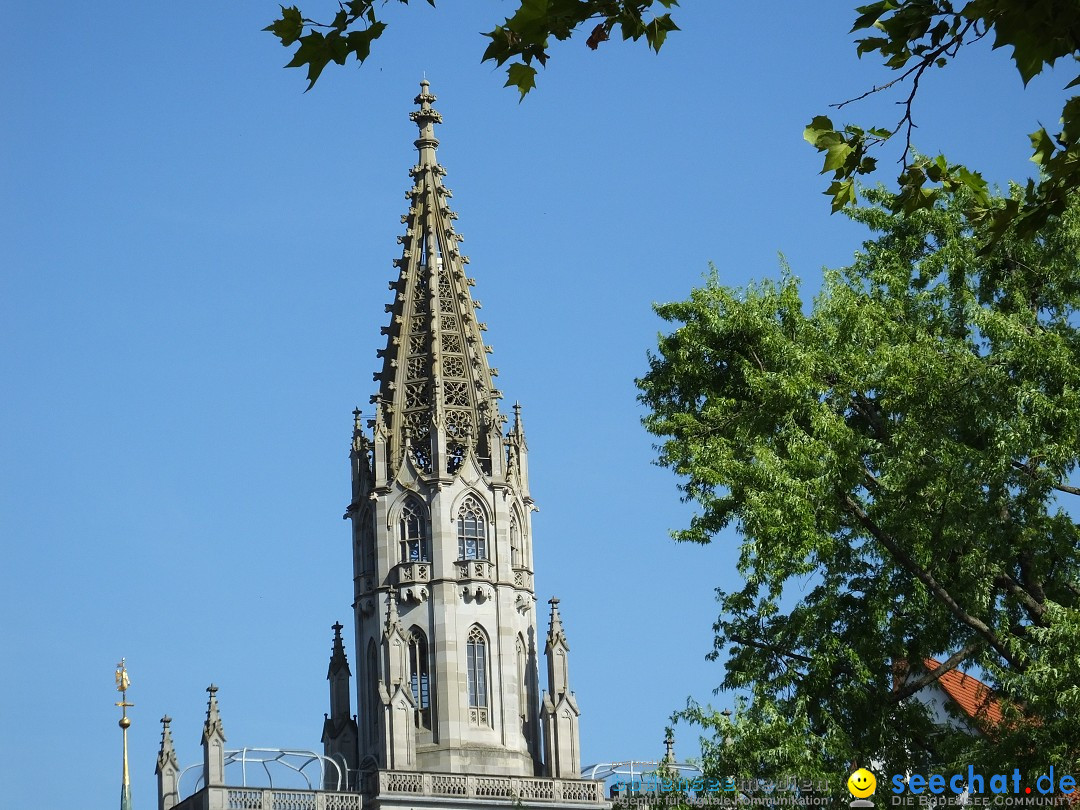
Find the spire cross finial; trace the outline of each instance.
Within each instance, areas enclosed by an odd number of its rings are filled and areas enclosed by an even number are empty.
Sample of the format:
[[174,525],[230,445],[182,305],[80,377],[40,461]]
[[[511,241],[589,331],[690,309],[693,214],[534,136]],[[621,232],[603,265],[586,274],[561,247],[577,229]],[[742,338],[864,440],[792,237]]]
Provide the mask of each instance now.
[[413,101],[421,108],[410,113],[410,119],[416,123],[420,129],[419,138],[414,142],[420,154],[420,166],[436,165],[435,150],[439,144],[434,134],[434,124],[442,123],[441,115],[431,106],[436,100],[436,96],[430,92],[430,85],[425,77],[420,84],[420,92]]
[[335,636],[340,639],[341,636],[341,630],[343,629],[343,625],[339,621],[332,625],[332,628],[335,632]]
[[214,697],[219,688],[213,683],[207,687],[206,692],[210,693],[211,697]]

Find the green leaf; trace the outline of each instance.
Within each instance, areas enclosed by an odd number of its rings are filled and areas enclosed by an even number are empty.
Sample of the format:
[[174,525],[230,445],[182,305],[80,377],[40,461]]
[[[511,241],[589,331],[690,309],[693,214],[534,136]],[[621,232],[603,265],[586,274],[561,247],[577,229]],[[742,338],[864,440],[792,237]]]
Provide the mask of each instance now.
[[330,60],[332,55],[329,44],[322,33],[315,31],[299,39],[300,46],[294,55],[292,60],[286,65],[286,68],[308,66],[307,78],[309,83],[306,91],[311,89]]
[[387,25],[382,22],[377,22],[363,30],[350,32],[347,38],[348,50],[355,54],[357,60],[362,63],[368,58],[372,41],[381,36]]
[[282,17],[261,30],[271,32],[281,40],[281,44],[286,47],[294,43],[302,35],[304,26],[302,15],[297,7],[288,7],[281,6]]
[[841,169],[846,163],[849,157],[854,150],[848,143],[841,142],[833,145],[828,148],[822,171],[824,173]]
[[508,87],[512,86],[517,87],[520,93],[520,97],[519,101],[524,99],[525,95],[531,90],[535,88],[536,69],[528,65],[520,63],[513,63],[508,69],[508,78],[504,86]]
[[1046,165],[1056,150],[1056,145],[1053,140],[1044,128],[1041,128],[1029,136],[1033,150],[1031,161],[1039,165]]
[[647,41],[654,52],[658,52],[664,43],[669,32],[679,30],[671,18],[671,14],[666,14],[655,18],[646,26],[645,33]]
[[823,134],[835,134],[835,128],[831,120],[826,116],[815,116],[809,124],[804,129],[803,137],[809,143],[816,146]]
[[833,214],[856,202],[857,198],[854,181],[851,177],[846,179],[834,181],[824,193],[832,198],[831,208]]

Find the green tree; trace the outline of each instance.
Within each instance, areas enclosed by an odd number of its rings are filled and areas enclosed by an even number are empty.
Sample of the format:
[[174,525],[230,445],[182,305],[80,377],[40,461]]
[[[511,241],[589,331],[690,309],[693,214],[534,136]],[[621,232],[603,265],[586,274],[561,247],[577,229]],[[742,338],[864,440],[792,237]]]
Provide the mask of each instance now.
[[[1026,194],[993,206],[984,178],[962,164],[951,164],[943,154],[932,158],[915,155],[912,146],[917,92],[927,73],[956,59],[964,48],[990,36],[994,48],[1011,47],[1013,61],[1024,84],[1066,57],[1080,60],[1080,5],[1072,0],[970,0],[960,4],[950,0],[878,0],[856,9],[857,17],[851,32],[867,32],[856,40],[858,54],[877,53],[886,66],[898,72],[896,79],[850,100],[835,105],[838,109],[873,94],[904,87],[906,94],[898,102],[903,112],[895,125],[866,127],[851,124],[836,128],[827,116],[816,116],[805,130],[805,138],[825,155],[822,173],[834,176],[827,193],[832,199],[834,212],[856,201],[856,177],[876,171],[875,149],[897,134],[905,139],[898,194],[891,203],[893,211],[932,207],[940,197],[962,191],[969,220],[990,223],[989,236],[996,239],[1010,226],[1023,234],[1034,234],[1050,216],[1062,214],[1073,190],[1080,186],[1080,96],[1071,96],[1064,101],[1060,130],[1053,135],[1041,126],[1031,134],[1032,160],[1042,171],[1041,181],[1029,183]],[[1080,75],[1066,85],[1066,89],[1080,85]]]
[[[659,463],[676,471],[686,499],[698,508],[678,540],[709,544],[727,526],[738,528],[742,590],[720,594],[714,654],[729,652],[722,688],[749,691],[750,699],[731,720],[692,703],[679,717],[712,731],[705,758],[715,772],[771,776],[793,772],[841,784],[852,763],[882,762],[889,773],[983,762],[987,767],[1080,768],[1080,531],[1062,501],[1080,493],[1069,481],[1080,459],[1080,205],[1047,220],[1037,238],[1005,232],[987,252],[964,214],[969,202],[961,194],[908,214],[894,214],[895,198],[878,190],[867,195],[876,205],[845,212],[877,232],[847,269],[830,272],[808,312],[791,273],[737,291],[722,286],[715,271],[687,301],[657,306],[659,315],[678,327],[662,338],[639,385],[648,429],[661,439]],[[1005,702],[1006,720],[983,737],[940,732],[913,693],[936,678],[921,663],[931,657],[946,662],[939,671],[975,668]]]

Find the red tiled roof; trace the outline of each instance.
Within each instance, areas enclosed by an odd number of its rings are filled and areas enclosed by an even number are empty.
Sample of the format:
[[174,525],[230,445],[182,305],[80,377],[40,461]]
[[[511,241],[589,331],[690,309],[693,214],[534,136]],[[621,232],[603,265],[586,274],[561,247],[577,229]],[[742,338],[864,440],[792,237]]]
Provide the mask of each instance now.
[[[977,679],[953,669],[941,675],[936,683],[963,712],[985,729],[992,729],[1001,723],[1003,719],[1001,705],[990,688]],[[924,665],[929,672],[934,672],[942,665],[934,659],[924,659]]]

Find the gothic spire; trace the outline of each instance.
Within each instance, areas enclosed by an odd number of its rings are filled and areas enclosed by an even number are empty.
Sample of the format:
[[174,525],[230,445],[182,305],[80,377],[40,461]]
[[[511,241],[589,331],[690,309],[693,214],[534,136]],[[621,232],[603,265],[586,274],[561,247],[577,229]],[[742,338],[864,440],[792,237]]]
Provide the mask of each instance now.
[[549,632],[547,642],[547,648],[551,649],[555,644],[560,643],[567,649],[569,649],[558,608],[560,602],[559,598],[554,596],[548,601],[551,608],[549,623]]
[[178,759],[175,751],[170,728],[171,718],[167,715],[161,718],[162,728],[162,732],[161,739],[157,761],[157,773],[169,766],[178,767]]
[[425,79],[414,102],[420,107],[409,115],[419,128],[418,163],[410,170],[414,183],[407,195],[409,210],[402,218],[407,230],[398,240],[403,246],[402,257],[395,261],[400,277],[389,284],[395,299],[387,307],[391,322],[383,331],[388,338],[382,371],[374,376],[380,382],[375,419],[385,424],[387,443],[383,460],[386,478],[393,479],[409,457],[419,474],[452,475],[472,451],[490,472],[493,455],[501,458],[502,444],[498,400],[502,395],[492,384],[498,371],[489,367],[482,335],[487,326],[477,321],[474,311],[481,305],[469,295],[473,281],[464,274],[468,259],[458,250],[462,237],[454,231],[455,214],[449,207],[450,190],[443,185],[444,168],[437,161],[434,126],[443,120],[432,105],[436,99]]
[[219,711],[218,702],[216,696],[218,689],[217,685],[211,684],[206,690],[209,694],[206,719],[204,723],[203,736],[203,740],[215,734],[220,735],[223,741],[225,739],[222,722]]
[[336,622],[332,627],[334,634],[331,659],[329,665],[327,678],[332,679],[334,675],[344,670],[345,676],[351,675],[341,633],[343,626],[340,622]]
[[207,787],[224,785],[225,773],[224,744],[226,740],[220,715],[216,695],[218,687],[212,683],[206,690],[209,694],[206,719],[204,723],[202,736],[203,756],[203,773],[204,783]]
[[551,606],[550,625],[545,649],[548,669],[548,688],[543,697],[541,715],[545,730],[544,739],[547,775],[558,778],[578,778],[580,774],[579,722],[580,712],[573,692],[569,687],[568,653],[569,647],[558,609],[559,599],[555,597],[548,601]]
[[161,718],[162,730],[161,740],[155,770],[158,780],[158,804],[159,810],[171,810],[179,801],[179,793],[178,788],[180,769],[177,755],[174,748],[170,727],[171,718],[167,714]]

